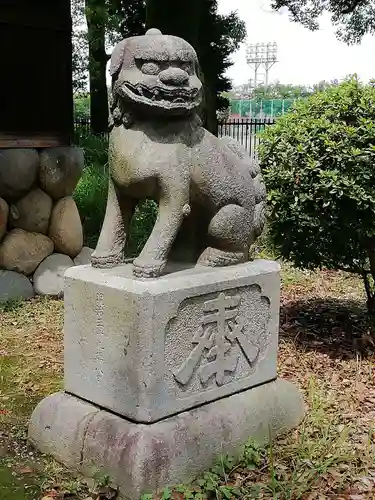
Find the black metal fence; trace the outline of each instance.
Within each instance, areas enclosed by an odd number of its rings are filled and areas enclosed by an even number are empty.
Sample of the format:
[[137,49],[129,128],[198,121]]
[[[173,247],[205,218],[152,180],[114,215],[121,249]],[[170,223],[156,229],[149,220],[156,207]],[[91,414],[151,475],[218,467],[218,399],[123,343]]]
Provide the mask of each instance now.
[[247,119],[234,119],[224,122],[218,124],[218,137],[229,136],[240,142],[247,151],[252,158],[256,153],[256,149],[259,143],[259,133],[263,131],[266,127],[275,123],[275,118],[251,118]]
[[[256,153],[256,149],[259,143],[259,133],[263,131],[266,127],[275,123],[275,118],[249,118],[247,119],[232,119],[218,124],[218,137],[229,136],[237,140],[248,151],[249,155],[253,157]],[[77,119],[74,124],[74,129],[76,138],[81,138],[90,135],[90,119]]]
[[81,118],[81,119],[76,118],[74,121],[74,129],[75,139],[77,139],[88,136],[91,134],[91,126],[90,119],[85,118]]

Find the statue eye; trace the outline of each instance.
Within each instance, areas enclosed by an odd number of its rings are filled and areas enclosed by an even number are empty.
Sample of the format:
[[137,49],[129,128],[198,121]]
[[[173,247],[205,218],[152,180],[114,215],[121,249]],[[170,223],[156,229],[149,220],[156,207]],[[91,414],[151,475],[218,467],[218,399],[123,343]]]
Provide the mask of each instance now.
[[193,69],[191,64],[189,63],[184,63],[181,65],[181,69],[182,69],[187,72],[190,76],[193,72]]
[[160,72],[160,68],[158,64],[154,62],[147,62],[142,65],[141,70],[144,74],[151,75],[156,75]]

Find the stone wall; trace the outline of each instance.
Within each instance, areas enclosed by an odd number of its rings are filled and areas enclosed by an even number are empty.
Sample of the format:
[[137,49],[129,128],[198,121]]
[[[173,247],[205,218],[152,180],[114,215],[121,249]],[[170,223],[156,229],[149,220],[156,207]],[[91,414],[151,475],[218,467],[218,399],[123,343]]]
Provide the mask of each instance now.
[[74,265],[84,263],[89,259],[89,249],[83,248],[83,232],[79,213],[72,194],[81,176],[84,164],[84,157],[81,149],[74,147],[58,147],[38,151],[34,149],[0,149],[0,302],[15,297],[31,297],[36,293],[46,295],[58,295],[62,292],[64,271]]

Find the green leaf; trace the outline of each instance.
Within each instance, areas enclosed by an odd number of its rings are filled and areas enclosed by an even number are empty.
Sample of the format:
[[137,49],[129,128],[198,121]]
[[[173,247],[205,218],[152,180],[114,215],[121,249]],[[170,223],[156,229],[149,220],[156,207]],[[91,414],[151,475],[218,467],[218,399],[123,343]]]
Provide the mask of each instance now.
[[162,495],[161,500],[170,500],[171,498],[171,492],[169,488],[167,487],[165,488],[164,489]]

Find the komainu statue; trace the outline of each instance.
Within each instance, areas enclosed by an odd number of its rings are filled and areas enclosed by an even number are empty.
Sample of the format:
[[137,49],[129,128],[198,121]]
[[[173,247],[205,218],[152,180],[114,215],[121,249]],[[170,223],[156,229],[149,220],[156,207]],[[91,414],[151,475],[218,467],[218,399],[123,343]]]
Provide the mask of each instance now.
[[151,29],[145,35],[125,39],[116,46],[111,57],[112,95],[111,115],[112,120],[109,149],[109,165],[110,171],[109,192],[105,219],[97,247],[92,257],[92,266],[108,268],[122,263],[129,225],[136,205],[142,199],[151,198],[159,203],[158,216],[150,236],[142,251],[133,263],[135,276],[141,278],[153,278],[161,275],[167,261],[193,262],[208,266],[227,266],[248,260],[250,246],[261,233],[264,223],[266,191],[257,162],[252,160],[240,144],[228,137],[220,139],[203,129],[198,113],[202,98],[202,84],[198,76],[198,61],[195,49],[179,37],[163,35],[158,29]]

